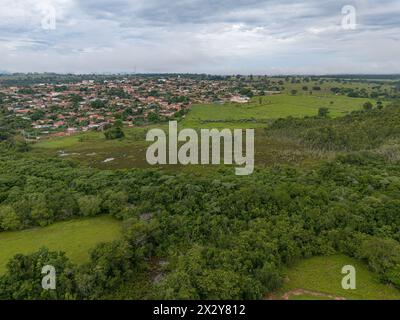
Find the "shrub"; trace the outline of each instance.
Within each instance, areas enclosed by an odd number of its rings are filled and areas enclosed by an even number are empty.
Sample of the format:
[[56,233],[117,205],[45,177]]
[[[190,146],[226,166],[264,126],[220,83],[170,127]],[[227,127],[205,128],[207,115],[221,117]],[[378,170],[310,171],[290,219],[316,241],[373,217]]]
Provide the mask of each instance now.
[[100,198],[96,196],[83,196],[78,199],[78,204],[80,213],[84,216],[94,216],[98,215],[101,211],[101,202],[102,202]]
[[115,126],[111,128],[104,132],[105,137],[107,140],[111,140],[120,139],[124,137],[125,135],[121,127],[117,126]]
[[6,230],[16,230],[20,228],[22,224],[21,223],[20,219],[17,214],[11,206],[1,206],[0,209],[0,225],[1,229]]

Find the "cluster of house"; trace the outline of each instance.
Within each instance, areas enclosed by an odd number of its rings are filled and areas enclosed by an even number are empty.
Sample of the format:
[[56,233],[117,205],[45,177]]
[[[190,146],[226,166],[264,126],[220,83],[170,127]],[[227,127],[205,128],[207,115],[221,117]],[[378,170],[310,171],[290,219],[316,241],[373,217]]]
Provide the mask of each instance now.
[[235,93],[232,82],[213,80],[203,80],[179,77],[167,78],[157,78],[136,77],[113,80],[86,80],[73,83],[59,84],[37,84],[26,87],[0,87],[0,93],[4,94],[3,104],[10,112],[31,122],[33,132],[38,136],[45,134],[58,135],[69,135],[80,131],[101,130],[112,124],[118,119],[128,126],[145,123],[150,118],[150,114],[157,119],[167,119],[175,116],[179,111],[188,109],[192,104],[201,103],[223,103],[229,101],[240,103],[247,103],[250,99]]

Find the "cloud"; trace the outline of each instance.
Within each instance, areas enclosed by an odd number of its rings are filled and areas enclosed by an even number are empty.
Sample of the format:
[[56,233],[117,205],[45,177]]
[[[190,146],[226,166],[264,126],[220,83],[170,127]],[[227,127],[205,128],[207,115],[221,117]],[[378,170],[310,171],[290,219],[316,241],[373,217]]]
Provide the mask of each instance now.
[[[396,0],[369,1],[313,0],[304,1],[274,0],[267,1],[253,0],[113,0],[2,0],[0,7],[0,69],[22,72],[34,71],[71,72],[87,73],[94,72],[198,72],[230,74],[235,73],[269,74],[274,73],[400,73],[400,66],[397,61],[400,51],[399,39],[400,23],[400,3]],[[357,30],[342,30],[342,6],[351,4],[356,8]],[[53,31],[41,28],[49,8],[55,8],[56,27]]]

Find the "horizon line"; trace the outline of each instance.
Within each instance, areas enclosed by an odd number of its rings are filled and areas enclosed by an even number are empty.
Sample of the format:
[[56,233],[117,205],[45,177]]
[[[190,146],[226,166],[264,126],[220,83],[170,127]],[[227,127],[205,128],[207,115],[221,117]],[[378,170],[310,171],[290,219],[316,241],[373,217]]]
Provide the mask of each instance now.
[[204,73],[188,72],[86,72],[82,73],[76,72],[53,72],[49,71],[43,72],[30,71],[18,72],[0,71],[0,76],[15,75],[31,75],[29,74],[38,75],[74,75],[79,76],[96,75],[100,76],[125,75],[129,76],[152,75],[191,75],[214,76],[228,77],[235,76],[244,76],[267,77],[285,77],[290,76],[313,77],[324,77],[365,76],[391,76],[400,77],[400,73],[327,73],[323,74],[311,73],[287,73],[265,74],[243,73],[224,74],[214,73],[210,73],[202,72]]

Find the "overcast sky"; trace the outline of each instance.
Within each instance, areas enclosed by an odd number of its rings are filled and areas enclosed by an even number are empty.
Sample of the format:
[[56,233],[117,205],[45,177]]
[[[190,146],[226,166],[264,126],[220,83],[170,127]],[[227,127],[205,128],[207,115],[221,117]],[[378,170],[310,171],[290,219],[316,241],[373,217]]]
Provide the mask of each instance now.
[[[304,1],[282,0],[57,0],[0,0],[0,70],[15,72],[71,72],[75,73],[134,72],[179,72],[225,74],[279,74],[400,73],[400,0],[308,0]],[[342,7],[348,4],[356,8],[356,30],[345,30],[342,25]],[[55,25],[51,19],[53,10],[55,14]]]

